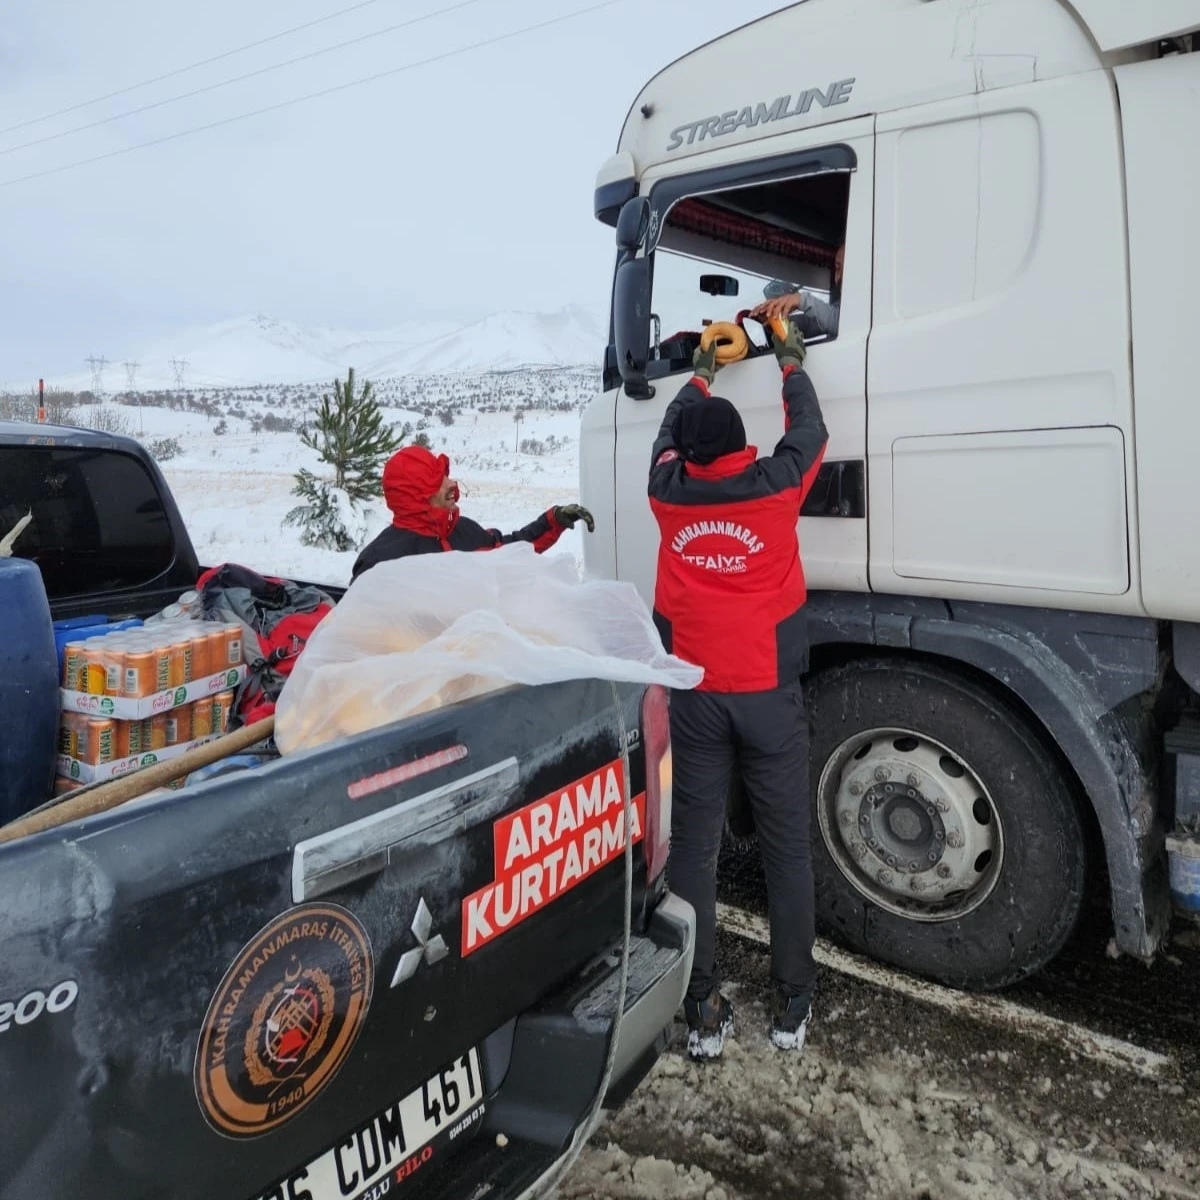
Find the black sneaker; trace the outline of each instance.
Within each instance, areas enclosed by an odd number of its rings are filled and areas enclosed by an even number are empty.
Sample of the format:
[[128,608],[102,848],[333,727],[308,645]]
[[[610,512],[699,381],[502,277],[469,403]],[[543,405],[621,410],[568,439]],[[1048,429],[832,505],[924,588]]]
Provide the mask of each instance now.
[[809,996],[798,996],[787,998],[778,993],[773,997],[770,1033],[770,1040],[775,1047],[782,1050],[801,1051],[804,1047],[811,1016],[811,1002]]
[[683,1003],[689,1031],[687,1049],[689,1057],[696,1059],[716,1059],[722,1054],[726,1037],[733,1032],[733,1009],[730,1001],[715,988],[706,999],[698,1001],[688,997]]

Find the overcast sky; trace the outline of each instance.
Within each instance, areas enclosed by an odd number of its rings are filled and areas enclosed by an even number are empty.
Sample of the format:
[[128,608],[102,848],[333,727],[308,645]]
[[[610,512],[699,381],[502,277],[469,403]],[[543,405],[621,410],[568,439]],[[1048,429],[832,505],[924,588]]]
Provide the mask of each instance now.
[[[0,267],[0,380],[78,369],[92,352],[116,361],[174,329],[258,312],[318,325],[377,329],[421,317],[474,319],[502,308],[553,310],[569,302],[604,303],[611,269],[612,233],[592,218],[594,172],[613,151],[626,110],[643,82],[671,59],[723,31],[785,5],[777,0],[623,0],[555,25],[273,112],[39,178],[19,179],[452,51],[586,8],[599,0],[477,0],[447,13],[457,0],[370,0],[353,11],[209,65],[45,121],[38,118],[349,8],[355,0],[216,0],[184,5],[152,0],[4,0],[0,22]],[[27,148],[23,145],[439,11],[430,19],[267,74]]]

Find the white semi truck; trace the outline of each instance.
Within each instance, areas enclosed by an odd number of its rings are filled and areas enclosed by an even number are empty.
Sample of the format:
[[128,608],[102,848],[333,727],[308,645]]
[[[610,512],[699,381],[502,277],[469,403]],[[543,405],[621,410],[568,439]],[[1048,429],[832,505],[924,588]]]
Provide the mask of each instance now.
[[[837,328],[810,343],[807,363],[831,434],[825,465],[799,525],[810,598],[813,840],[820,920],[829,932],[864,952],[959,986],[1002,987],[1047,963],[1074,929],[1092,872],[1108,881],[1116,946],[1149,959],[1168,933],[1171,911],[1200,909],[1200,565],[1200,0],[806,0],[749,24],[681,57],[644,86],[596,183],[595,216],[617,229],[617,260],[603,389],[583,418],[580,489],[599,526],[586,545],[590,572],[634,582],[650,600],[659,538],[645,497],[650,447],[666,406],[687,379],[702,320],[727,320],[758,303],[772,280],[810,290],[835,304]],[[720,373],[715,389],[740,406],[751,442],[768,449],[782,433],[778,370],[770,353],[754,354]]]

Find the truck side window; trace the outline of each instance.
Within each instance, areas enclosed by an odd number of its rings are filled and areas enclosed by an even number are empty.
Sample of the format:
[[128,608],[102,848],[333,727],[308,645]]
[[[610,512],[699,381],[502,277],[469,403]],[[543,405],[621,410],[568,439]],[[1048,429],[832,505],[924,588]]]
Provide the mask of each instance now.
[[92,592],[124,590],[143,586],[167,571],[174,561],[175,549],[171,530],[157,486],[141,462],[131,455],[109,450],[40,446],[0,446],[0,537],[32,509],[33,520],[16,543],[13,553],[39,564],[50,601]]
[[[752,184],[718,192],[686,197],[669,208],[654,256],[653,310],[660,320],[662,339],[669,342],[676,332],[699,330],[702,317],[717,321],[729,320],[771,295],[804,288],[815,301],[833,305],[827,330],[819,330],[811,320],[805,331],[809,340],[831,340],[837,336],[837,312],[840,301],[840,257],[845,234],[849,195],[849,176],[844,173],[826,173],[770,183]],[[713,296],[700,291],[701,274],[731,275],[739,283],[737,296]]]

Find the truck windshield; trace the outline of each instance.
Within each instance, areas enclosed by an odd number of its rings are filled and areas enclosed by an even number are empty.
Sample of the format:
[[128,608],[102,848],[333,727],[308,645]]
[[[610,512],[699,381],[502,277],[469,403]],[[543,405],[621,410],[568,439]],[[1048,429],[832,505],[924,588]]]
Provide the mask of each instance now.
[[0,447],[0,537],[11,529],[30,511],[34,520],[19,537],[12,553],[38,563],[51,602],[86,593],[125,590],[145,585],[168,570],[174,561],[174,542],[162,499],[152,477],[135,457],[111,450],[25,445]]

